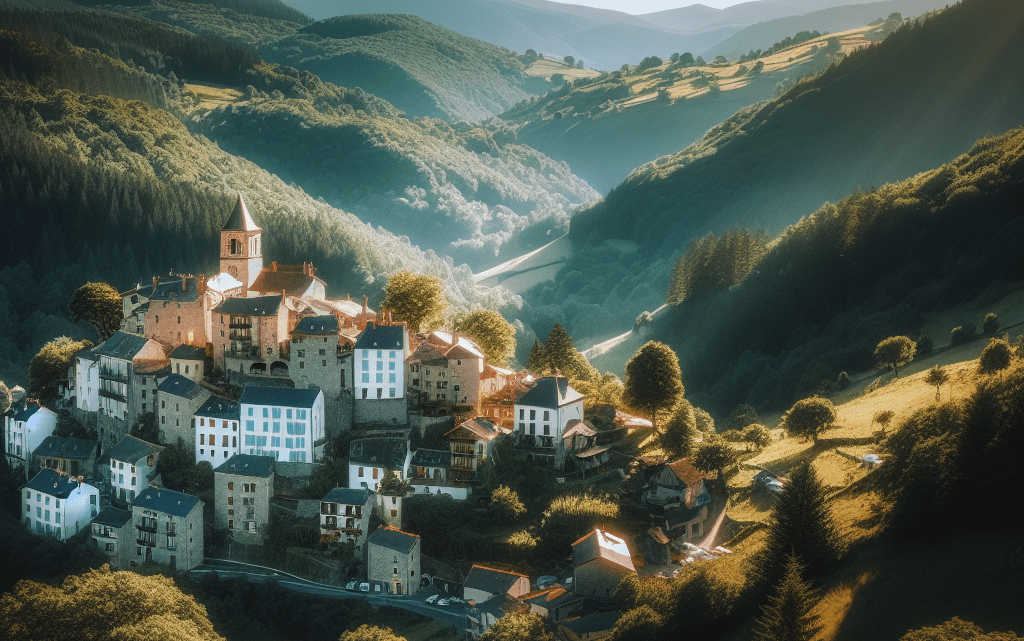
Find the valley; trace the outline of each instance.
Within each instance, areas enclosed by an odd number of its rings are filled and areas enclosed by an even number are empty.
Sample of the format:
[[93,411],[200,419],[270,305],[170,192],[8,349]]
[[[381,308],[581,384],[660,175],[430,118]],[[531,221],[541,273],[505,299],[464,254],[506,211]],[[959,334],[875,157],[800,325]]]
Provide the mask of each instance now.
[[887,0],[753,0],[726,7],[682,6],[642,15],[546,0],[0,0],[0,530],[9,540],[0,556],[0,638],[252,641],[654,641],[698,637],[713,641],[1024,641],[1023,522],[1011,499],[1024,438],[1024,7],[1018,0]]

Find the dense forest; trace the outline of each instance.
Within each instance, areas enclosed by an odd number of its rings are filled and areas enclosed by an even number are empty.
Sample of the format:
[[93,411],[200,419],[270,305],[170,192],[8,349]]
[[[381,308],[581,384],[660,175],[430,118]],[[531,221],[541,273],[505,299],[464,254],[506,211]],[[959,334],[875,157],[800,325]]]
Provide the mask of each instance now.
[[[621,311],[620,326],[627,325],[638,312],[660,305],[674,258],[690,240],[709,231],[721,232],[735,224],[777,232],[827,201],[833,202],[860,187],[864,190],[941,165],[969,149],[976,138],[1005,131],[1024,122],[1024,35],[1019,26],[1024,20],[1024,4],[1010,0],[967,0],[923,22],[902,27],[883,41],[855,52],[812,79],[801,82],[776,99],[742,110],[708,132],[702,140],[679,152],[638,168],[604,200],[574,217],[571,234],[579,249],[580,261],[566,265],[563,277],[577,270],[587,279],[605,278],[604,297],[572,297],[562,304],[571,333],[583,339],[575,328],[588,320],[569,315],[569,301],[576,307],[594,305]],[[605,239],[623,239],[638,243],[643,262],[634,253],[606,251]],[[644,301],[644,307],[622,310],[619,300]],[[606,254],[605,260],[591,264],[590,257],[597,251]]]
[[[677,262],[668,300],[675,304],[655,320],[649,334],[673,346],[680,355],[688,398],[722,416],[741,403],[764,409],[782,410],[835,380],[841,371],[861,371],[872,368],[873,346],[888,336],[905,334],[917,338],[924,313],[951,307],[983,295],[994,300],[1024,279],[1020,240],[1024,235],[1024,129],[1015,129],[1004,136],[979,140],[969,152],[938,169],[866,192],[856,192],[834,205],[830,203],[786,230],[764,250],[762,235],[735,229],[717,239],[710,235],[692,243]],[[936,345],[945,343],[947,337],[932,337]],[[602,358],[622,358],[619,353]],[[607,368],[603,359],[594,363]]]

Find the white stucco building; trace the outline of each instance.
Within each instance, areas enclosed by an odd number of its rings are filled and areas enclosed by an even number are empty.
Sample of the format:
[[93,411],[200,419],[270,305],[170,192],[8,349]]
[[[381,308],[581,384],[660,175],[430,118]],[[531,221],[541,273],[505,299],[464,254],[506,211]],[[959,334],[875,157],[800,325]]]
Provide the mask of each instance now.
[[30,466],[32,453],[42,444],[43,440],[52,435],[57,423],[58,415],[35,400],[21,400],[14,402],[3,416],[5,452],[7,462],[12,469],[24,464],[27,475]]
[[548,462],[560,469],[565,462],[566,444],[563,439],[571,421],[584,421],[584,396],[572,388],[566,378],[559,376],[550,376],[538,379],[533,387],[521,396],[514,406],[515,424],[515,438],[518,447],[528,450],[534,458]]
[[51,469],[43,469],[21,488],[23,522],[34,532],[62,540],[66,540],[88,526],[99,510],[99,490],[95,487],[78,481],[78,477],[73,478]]
[[159,454],[164,448],[127,434],[112,448],[107,453],[109,459],[111,498],[122,505],[131,505],[137,496],[147,487],[156,474],[156,464]]
[[241,423],[244,427],[242,433],[241,453],[273,456],[278,462],[314,462],[314,443],[325,436],[325,413],[323,392],[318,389],[298,389],[249,385],[244,390],[239,401]]
[[193,418],[195,457],[197,463],[204,461],[209,462],[215,469],[241,450],[242,436],[240,425],[239,405],[231,401],[212,395],[195,413]]

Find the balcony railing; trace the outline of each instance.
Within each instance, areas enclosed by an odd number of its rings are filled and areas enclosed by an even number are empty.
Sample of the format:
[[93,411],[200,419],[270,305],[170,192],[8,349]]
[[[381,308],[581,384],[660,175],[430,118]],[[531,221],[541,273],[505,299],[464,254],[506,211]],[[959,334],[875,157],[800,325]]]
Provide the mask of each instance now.
[[157,526],[155,522],[151,523],[144,522],[142,523],[136,523],[136,529],[147,532],[156,533],[157,531]]
[[137,544],[148,547],[156,547],[156,542],[152,540],[140,538],[137,538]]
[[105,390],[101,389],[98,393],[98,396],[108,398],[122,402],[127,403],[127,396],[118,393]]

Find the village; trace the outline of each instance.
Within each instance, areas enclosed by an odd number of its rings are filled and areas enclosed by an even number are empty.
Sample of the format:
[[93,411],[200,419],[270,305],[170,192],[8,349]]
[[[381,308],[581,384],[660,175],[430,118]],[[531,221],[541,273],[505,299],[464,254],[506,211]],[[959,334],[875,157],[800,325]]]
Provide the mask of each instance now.
[[[615,450],[613,439],[651,430],[651,422],[604,405],[585,408],[585,398],[563,375],[517,371],[489,362],[478,343],[454,330],[415,331],[362,301],[327,299],[327,286],[311,264],[264,266],[261,235],[240,194],[221,231],[220,274],[159,277],[123,293],[122,328],[97,346],[76,353],[57,401],[44,405],[16,387],[4,423],[7,464],[27,474],[21,489],[24,525],[38,534],[65,541],[86,529],[113,569],[128,569],[155,562],[176,573],[201,568],[207,559],[205,535],[216,530],[234,552],[265,543],[275,504],[317,520],[321,544],[343,548],[353,562],[315,577],[368,597],[377,595],[466,613],[457,634],[473,640],[510,612],[534,612],[565,640],[596,639],[609,634],[619,616],[611,604],[620,579],[630,574],[671,576],[681,565],[730,553],[720,545],[727,501],[726,488],[696,469],[689,459],[645,462]],[[420,535],[408,531],[402,504],[424,494],[485,506],[493,499],[481,481],[500,452],[510,453],[549,471],[555,485],[600,478],[617,485],[630,476],[635,506],[652,526],[628,532],[599,527],[571,543],[571,558],[534,576],[523,575],[508,564],[476,564],[464,572],[422,553]],[[157,467],[170,444],[190,448],[196,466],[209,465],[213,475],[213,511],[197,496],[166,487]],[[317,500],[295,498],[330,456],[347,462],[347,485],[339,484]],[[95,430],[97,440],[55,436],[61,411]],[[137,428],[146,418],[155,424],[155,437],[143,438]]]

